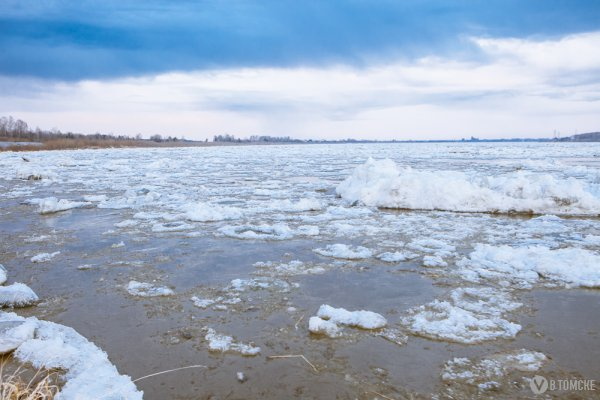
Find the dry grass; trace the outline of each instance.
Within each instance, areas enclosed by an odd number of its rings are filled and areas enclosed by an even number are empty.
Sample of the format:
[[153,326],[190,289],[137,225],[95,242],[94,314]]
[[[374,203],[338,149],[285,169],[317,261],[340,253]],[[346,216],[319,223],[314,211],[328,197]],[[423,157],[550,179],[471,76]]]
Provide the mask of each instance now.
[[86,139],[54,139],[45,141],[40,145],[29,145],[25,146],[21,145],[9,146],[2,149],[8,151],[25,151],[48,150],[83,149],[88,148],[110,148],[133,147],[160,147],[161,144],[152,142],[132,140],[108,140]]
[[[145,140],[125,140],[81,139],[50,139],[41,142],[41,145],[16,145],[4,147],[0,147],[0,152],[5,151],[13,151],[17,152],[32,151],[55,150],[88,149],[119,148],[134,148],[189,147],[245,146],[287,144],[287,143],[240,142],[213,142],[191,141],[165,142],[156,142]],[[19,140],[18,141],[24,142],[29,140]]]
[[59,391],[59,387],[56,383],[58,379],[58,374],[44,369],[40,369],[34,372],[30,369],[26,368],[22,365],[14,367],[12,362],[7,361],[7,358],[3,358],[0,362],[0,400],[52,400]]

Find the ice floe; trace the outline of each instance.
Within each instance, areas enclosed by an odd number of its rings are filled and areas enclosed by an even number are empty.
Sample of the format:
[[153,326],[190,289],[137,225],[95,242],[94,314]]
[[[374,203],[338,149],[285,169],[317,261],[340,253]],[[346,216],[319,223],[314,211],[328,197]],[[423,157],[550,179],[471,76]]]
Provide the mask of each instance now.
[[134,296],[147,297],[166,296],[173,295],[175,292],[171,289],[166,287],[158,286],[153,285],[153,284],[135,281],[130,281],[127,286],[128,293]]
[[442,259],[442,257],[436,255],[434,256],[424,256],[423,259],[423,265],[427,267],[444,267],[448,266],[448,263]]
[[60,250],[52,253],[41,253],[31,258],[30,261],[34,263],[40,263],[49,261],[55,257],[60,254]]
[[356,247],[343,244],[331,244],[333,245],[328,245],[324,248],[319,248],[312,250],[316,253],[324,256],[337,258],[344,259],[357,260],[364,259],[372,257],[372,251],[362,246],[356,246]]
[[226,236],[239,239],[264,240],[283,240],[292,238],[294,236],[294,232],[286,223],[277,223],[272,225],[268,224],[250,225],[244,225],[240,226],[228,225],[219,228],[219,232]]
[[416,258],[418,255],[414,253],[405,251],[397,251],[395,252],[385,252],[378,255],[377,258],[385,262],[392,263],[406,261]]
[[243,291],[252,290],[270,289],[271,288],[284,292],[289,291],[292,286],[287,282],[283,280],[260,277],[259,278],[245,279],[233,279],[227,289],[239,292]]
[[234,341],[233,337],[217,333],[214,329],[208,328],[205,336],[205,340],[208,341],[208,347],[210,351],[221,352],[231,352],[238,353],[245,356],[257,356],[261,351],[260,347],[257,347],[251,344],[245,344]]
[[522,287],[530,287],[537,283],[570,287],[600,287],[600,255],[594,251],[578,248],[551,249],[543,246],[513,247],[506,245],[496,246],[485,244],[477,244],[473,252],[456,264],[461,268],[458,272],[462,277],[470,281],[477,282],[488,280],[497,281],[506,285],[512,284]]
[[522,349],[504,353],[498,353],[475,361],[467,358],[455,358],[447,362],[443,369],[441,377],[449,385],[464,384],[474,387],[479,391],[488,391],[498,389],[510,373],[515,372],[523,373],[534,372],[540,369],[547,360],[547,358],[544,354],[539,352]]
[[447,300],[435,300],[425,305],[410,309],[402,320],[407,329],[414,334],[431,338],[471,344],[501,338],[512,338],[521,330],[521,326],[505,319],[505,314],[520,307],[521,303],[513,301],[508,293],[491,288],[459,288],[452,290]]
[[278,211],[296,212],[309,211],[317,211],[322,210],[323,206],[319,200],[312,198],[304,198],[297,201],[298,202],[293,202],[287,199],[281,200],[274,200],[270,202],[267,206],[267,208]]
[[586,182],[572,177],[560,180],[549,174],[520,171],[497,176],[469,175],[463,172],[453,171],[436,171],[416,170],[409,167],[400,167],[391,159],[375,160],[370,158],[364,164],[357,167],[348,178],[337,186],[336,191],[344,200],[351,202],[361,201],[364,205],[388,208],[424,210],[441,210],[465,212],[503,212],[542,213],[580,215],[600,215],[600,199],[597,189]]
[[363,310],[355,311],[349,311],[343,308],[335,308],[325,304],[320,306],[316,316],[309,318],[309,331],[318,334],[324,334],[330,337],[336,337],[341,335],[341,329],[339,325],[365,329],[367,330],[380,329],[387,325],[387,320],[381,315],[377,313]]
[[28,201],[31,205],[32,204],[38,205],[40,214],[47,214],[54,213],[71,209],[85,206],[90,204],[87,202],[82,202],[72,201],[64,199],[58,199],[55,197],[44,198],[32,199]]
[[203,202],[199,202],[195,203],[190,203],[183,206],[182,210],[188,220],[198,222],[208,222],[228,220],[241,218],[243,216],[243,212],[239,208],[224,206],[217,204],[211,204]]
[[299,260],[293,260],[287,263],[265,262],[258,262],[252,265],[258,270],[258,274],[272,276],[289,276],[304,275],[321,274],[326,272],[326,267],[319,265],[315,265],[311,263],[306,263]]

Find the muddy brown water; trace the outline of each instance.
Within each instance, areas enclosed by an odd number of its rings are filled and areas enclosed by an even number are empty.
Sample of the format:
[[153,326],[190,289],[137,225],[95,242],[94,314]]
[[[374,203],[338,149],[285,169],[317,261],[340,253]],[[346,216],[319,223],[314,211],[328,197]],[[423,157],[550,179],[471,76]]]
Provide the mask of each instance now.
[[[415,397],[429,398],[445,388],[439,374],[443,364],[454,357],[482,357],[494,352],[525,348],[542,352],[549,356],[558,376],[575,376],[598,380],[600,369],[600,290],[536,290],[524,293],[521,299],[526,306],[514,319],[524,327],[515,340],[501,340],[475,345],[461,345],[411,336],[406,344],[401,346],[361,330],[349,330],[345,337],[335,340],[310,336],[306,323],[322,303],[352,309],[367,309],[385,314],[391,324],[397,323],[404,310],[431,301],[449,289],[420,273],[417,264],[387,265],[374,261],[359,262],[330,269],[325,274],[285,278],[300,285],[288,293],[258,290],[244,306],[222,311],[195,308],[189,299],[201,288],[226,286],[233,278],[251,278],[256,269],[251,265],[257,261],[302,259],[318,261],[322,259],[311,251],[314,246],[308,240],[254,241],[207,236],[193,237],[175,233],[163,234],[108,232],[124,217],[113,210],[91,208],[40,216],[16,201],[5,201],[2,208],[11,211],[0,218],[0,261],[9,270],[9,280],[23,282],[34,288],[42,300],[38,306],[17,310],[21,316],[35,316],[72,327],[105,351],[121,373],[137,378],[160,371],[199,364],[207,368],[189,369],[144,379],[136,383],[148,399],[334,399],[377,398],[379,393],[394,399]],[[252,342],[263,349],[258,357],[210,353],[203,338],[207,326],[245,342]],[[161,298],[138,298],[130,296],[123,287],[132,279],[157,282],[175,288],[176,296]],[[32,264],[28,259],[39,252],[62,251],[48,263]],[[269,360],[266,356],[302,354],[318,368],[318,373],[300,358]],[[493,397],[512,398],[515,393],[498,391]],[[29,242],[24,239],[48,234],[42,242]],[[237,381],[236,372],[243,372],[248,379],[244,384]],[[127,244],[122,248],[110,247],[121,240]],[[582,398],[594,398],[594,394],[584,393]],[[77,269],[84,264],[90,265],[90,269]]]

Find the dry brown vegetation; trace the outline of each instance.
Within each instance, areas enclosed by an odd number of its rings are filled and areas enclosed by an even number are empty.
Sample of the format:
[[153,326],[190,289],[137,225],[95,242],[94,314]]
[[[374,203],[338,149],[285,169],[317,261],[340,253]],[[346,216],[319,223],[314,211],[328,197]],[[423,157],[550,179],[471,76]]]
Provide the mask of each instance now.
[[4,357],[0,362],[0,400],[53,400],[59,390],[57,383],[58,379],[58,374],[44,369],[34,371],[22,365],[16,365],[13,359]]
[[53,139],[42,142],[40,145],[16,145],[4,147],[0,147],[0,151],[29,151],[52,150],[103,148],[145,147],[182,147],[210,145],[209,143],[197,142],[177,142],[159,143],[150,141],[138,140],[108,140],[86,139]]

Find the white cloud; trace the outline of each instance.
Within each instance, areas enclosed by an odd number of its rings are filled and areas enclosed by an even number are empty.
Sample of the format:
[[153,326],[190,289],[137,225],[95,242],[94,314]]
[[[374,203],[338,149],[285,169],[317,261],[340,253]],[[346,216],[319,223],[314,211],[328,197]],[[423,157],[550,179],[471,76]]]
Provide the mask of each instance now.
[[[455,60],[435,57],[424,58],[411,63],[398,62],[361,69],[339,66],[288,69],[266,68],[219,70],[184,73],[169,73],[151,77],[131,78],[108,81],[84,81],[72,84],[63,83],[29,82],[28,87],[39,90],[34,95],[6,89],[0,97],[0,108],[43,127],[56,127],[84,132],[159,133],[201,138],[224,132],[245,136],[259,133],[300,137],[421,138],[456,138],[472,135],[485,137],[530,136],[549,136],[554,129],[569,133],[600,129],[600,51],[600,31],[549,40],[490,38],[472,38],[485,57],[476,61]],[[0,82],[0,87],[21,86],[25,83],[6,79]]]

